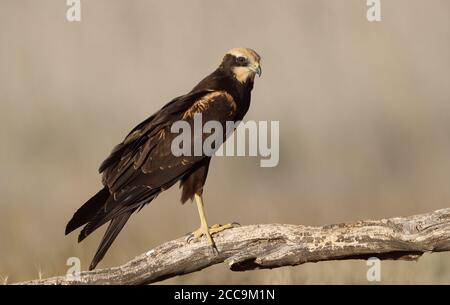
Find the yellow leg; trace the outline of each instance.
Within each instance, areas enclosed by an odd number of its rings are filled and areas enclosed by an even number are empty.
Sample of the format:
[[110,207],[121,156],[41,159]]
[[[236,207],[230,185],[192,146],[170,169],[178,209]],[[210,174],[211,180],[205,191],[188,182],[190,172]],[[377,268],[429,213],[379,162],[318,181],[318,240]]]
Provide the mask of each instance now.
[[186,240],[189,242],[193,239],[198,239],[203,236],[206,236],[210,245],[216,250],[217,250],[215,243],[211,235],[233,227],[235,225],[231,224],[221,225],[215,224],[209,228],[207,222],[204,207],[203,201],[201,196],[196,194],[195,199],[197,206],[200,218],[200,228],[191,233]]
[[201,196],[196,194],[195,195],[195,199],[197,206],[200,218],[201,224],[199,229],[194,232],[194,237],[198,238],[202,236],[202,235],[206,235],[208,241],[213,248],[215,248],[215,244],[214,241],[211,236],[206,219],[206,215],[205,214],[203,201]]

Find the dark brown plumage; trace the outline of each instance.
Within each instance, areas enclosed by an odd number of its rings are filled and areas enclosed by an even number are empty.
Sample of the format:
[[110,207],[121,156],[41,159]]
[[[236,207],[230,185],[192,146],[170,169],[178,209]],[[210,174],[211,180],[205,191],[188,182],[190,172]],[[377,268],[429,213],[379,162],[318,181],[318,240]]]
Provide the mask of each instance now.
[[[102,182],[105,187],[78,209],[67,225],[65,233],[67,234],[84,225],[79,235],[79,242],[105,223],[110,223],[89,268],[93,269],[103,257],[133,212],[148,204],[163,191],[169,188],[179,181],[182,188],[181,202],[183,203],[197,195],[201,196],[206,179],[211,158],[205,155],[197,156],[174,156],[171,151],[172,140],[179,135],[169,130],[175,121],[184,120],[193,126],[193,115],[198,112],[202,112],[203,122],[214,120],[221,122],[224,127],[226,121],[240,121],[249,109],[251,92],[255,74],[261,72],[259,65],[260,58],[252,49],[231,49],[225,56],[220,66],[211,74],[205,78],[188,94],[175,98],[161,109],[133,129],[122,142],[115,147],[109,156],[100,166],[99,172],[103,174]],[[202,227],[207,223],[202,220]]]

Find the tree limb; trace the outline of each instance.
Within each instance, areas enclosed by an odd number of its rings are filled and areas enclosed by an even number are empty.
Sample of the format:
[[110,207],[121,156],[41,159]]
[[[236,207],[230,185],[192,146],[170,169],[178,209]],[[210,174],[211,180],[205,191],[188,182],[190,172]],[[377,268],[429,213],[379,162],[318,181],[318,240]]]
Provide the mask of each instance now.
[[380,259],[418,259],[424,252],[441,252],[450,250],[450,208],[424,214],[407,217],[400,217],[378,220],[371,220],[317,227],[297,225],[273,224],[243,226],[224,231],[214,236],[219,253],[213,253],[205,238],[189,243],[183,238],[167,242],[135,258],[122,266],[90,271],[81,272],[78,278],[69,278],[62,276],[24,282],[16,284],[148,284],[176,276],[198,271],[218,263],[225,262],[231,270],[236,271],[299,265],[304,263],[333,260],[364,259],[374,256]]

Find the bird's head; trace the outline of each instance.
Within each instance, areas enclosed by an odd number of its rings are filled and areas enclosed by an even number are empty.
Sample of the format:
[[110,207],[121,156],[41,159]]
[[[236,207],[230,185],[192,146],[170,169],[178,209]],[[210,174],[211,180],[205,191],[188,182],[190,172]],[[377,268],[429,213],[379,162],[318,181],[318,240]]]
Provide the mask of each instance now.
[[223,59],[221,64],[221,68],[225,70],[225,72],[231,75],[239,81],[239,82],[244,83],[249,80],[253,81],[256,73],[260,76],[262,72],[260,64],[261,57],[253,50],[248,48],[233,48],[227,52]]

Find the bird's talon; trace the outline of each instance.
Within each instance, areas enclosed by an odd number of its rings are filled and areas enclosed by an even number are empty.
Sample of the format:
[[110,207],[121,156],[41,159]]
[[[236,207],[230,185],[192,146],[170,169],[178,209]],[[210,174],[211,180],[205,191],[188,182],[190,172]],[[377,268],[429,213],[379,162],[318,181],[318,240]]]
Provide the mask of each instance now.
[[219,254],[219,252],[215,244],[211,246],[212,250],[212,254],[215,256]]
[[196,230],[187,234],[186,239],[186,243],[191,243],[194,239],[198,239],[204,235],[204,229],[202,228],[200,228]]
[[236,224],[240,226],[240,224],[233,222],[234,223],[224,224],[226,225],[215,224],[208,228],[201,227],[198,229],[192,232],[187,234],[186,239],[185,239],[187,244],[191,243],[194,239],[199,239],[204,236],[206,236],[210,245],[211,245],[214,250],[215,253],[218,253],[218,251],[212,236],[213,235],[220,232],[230,228],[233,228]]
[[233,228],[233,224],[229,223],[229,224],[222,225],[216,224],[212,226],[211,226],[209,231],[211,235],[221,232],[228,229]]

